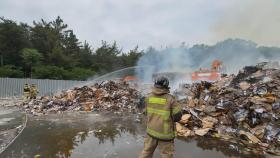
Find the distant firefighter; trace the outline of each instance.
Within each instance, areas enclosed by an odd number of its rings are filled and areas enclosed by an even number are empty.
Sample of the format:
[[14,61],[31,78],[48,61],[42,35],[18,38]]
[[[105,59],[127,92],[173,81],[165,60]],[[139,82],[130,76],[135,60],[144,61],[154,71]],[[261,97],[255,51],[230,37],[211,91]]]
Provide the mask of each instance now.
[[23,90],[23,97],[24,101],[26,101],[30,99],[30,86],[27,84],[25,84]]
[[31,92],[30,99],[36,99],[38,92],[39,92],[36,85],[34,84],[33,83],[30,89],[30,94]]

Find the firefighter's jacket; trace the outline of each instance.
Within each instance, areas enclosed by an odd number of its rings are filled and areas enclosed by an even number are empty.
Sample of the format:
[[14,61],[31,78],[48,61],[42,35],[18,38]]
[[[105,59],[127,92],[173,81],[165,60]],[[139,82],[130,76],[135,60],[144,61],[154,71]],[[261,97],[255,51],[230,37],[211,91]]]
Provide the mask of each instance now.
[[179,117],[181,118],[181,108],[179,104],[178,104],[173,96],[169,94],[169,90],[168,89],[164,89],[154,88],[152,92],[153,93],[148,94],[148,95],[145,100],[146,104],[147,124],[147,134],[154,138],[162,140],[173,140],[175,137],[175,122],[174,117],[180,115]]
[[25,85],[23,91],[24,89],[24,93],[30,93],[30,87],[27,85]]
[[30,91],[31,91],[32,96],[33,95],[37,95],[38,91],[36,86],[32,86]]

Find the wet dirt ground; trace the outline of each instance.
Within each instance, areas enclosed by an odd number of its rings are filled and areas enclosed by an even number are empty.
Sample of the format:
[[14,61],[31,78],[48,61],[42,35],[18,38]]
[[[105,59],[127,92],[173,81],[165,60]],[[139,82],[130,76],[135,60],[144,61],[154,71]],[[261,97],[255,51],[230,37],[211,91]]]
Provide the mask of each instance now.
[[[100,114],[94,113],[66,113],[68,114],[54,115],[50,115],[38,117],[30,117],[26,127],[20,136],[16,139],[14,143],[5,150],[0,156],[4,158],[31,158],[37,155],[46,158],[64,157],[69,158],[137,158],[143,147],[143,141],[145,134],[145,124],[138,122],[138,116],[134,114],[121,114],[104,113]],[[238,157],[259,157],[255,155],[244,155],[240,152],[240,148],[229,143],[207,138],[195,138],[186,140],[180,139],[175,139],[175,158],[196,158],[205,157],[209,158]],[[155,158],[159,158],[159,153],[157,150],[154,155]]]
[[25,119],[25,114],[21,112],[18,108],[14,108],[8,107],[10,108],[4,107],[0,107],[0,153],[4,150],[9,143],[13,140],[22,129],[26,118]]

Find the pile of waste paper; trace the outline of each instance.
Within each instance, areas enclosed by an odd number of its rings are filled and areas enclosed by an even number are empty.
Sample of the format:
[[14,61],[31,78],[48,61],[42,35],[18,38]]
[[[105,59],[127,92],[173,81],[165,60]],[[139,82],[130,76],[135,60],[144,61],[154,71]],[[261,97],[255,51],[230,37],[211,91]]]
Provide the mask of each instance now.
[[136,89],[130,88],[128,84],[124,82],[117,83],[112,81],[106,81],[99,84],[95,84],[92,86],[85,86],[64,91],[61,94],[50,97],[51,96],[44,96],[39,99],[33,100],[27,103],[23,103],[24,109],[28,112],[35,115],[39,114],[52,113],[58,113],[64,111],[84,111],[107,110],[127,110],[131,111],[136,109],[137,106],[140,102],[140,94]]
[[181,121],[176,124],[177,135],[182,137],[199,136],[206,136],[227,140],[231,142],[245,145],[247,147],[252,148],[256,152],[279,154],[280,152],[280,69],[278,69],[267,67],[266,63],[263,63],[256,66],[249,66],[245,67],[236,75],[224,76],[221,80],[214,83],[204,82],[184,85],[184,91],[188,98],[179,101],[185,106],[186,114],[183,115]]

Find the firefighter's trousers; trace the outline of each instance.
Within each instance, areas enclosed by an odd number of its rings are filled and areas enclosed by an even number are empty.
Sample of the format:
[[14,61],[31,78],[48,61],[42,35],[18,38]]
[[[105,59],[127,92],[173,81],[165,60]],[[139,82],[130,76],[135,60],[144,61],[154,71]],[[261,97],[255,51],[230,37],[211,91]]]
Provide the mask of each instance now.
[[160,154],[160,158],[173,158],[174,150],[174,140],[168,141],[163,141],[150,137],[152,136],[147,135],[144,141],[144,148],[139,157],[140,158],[152,158],[153,156],[153,154],[157,146],[159,146]]
[[30,99],[30,92],[25,92],[24,91],[23,96],[24,101],[26,101]]

